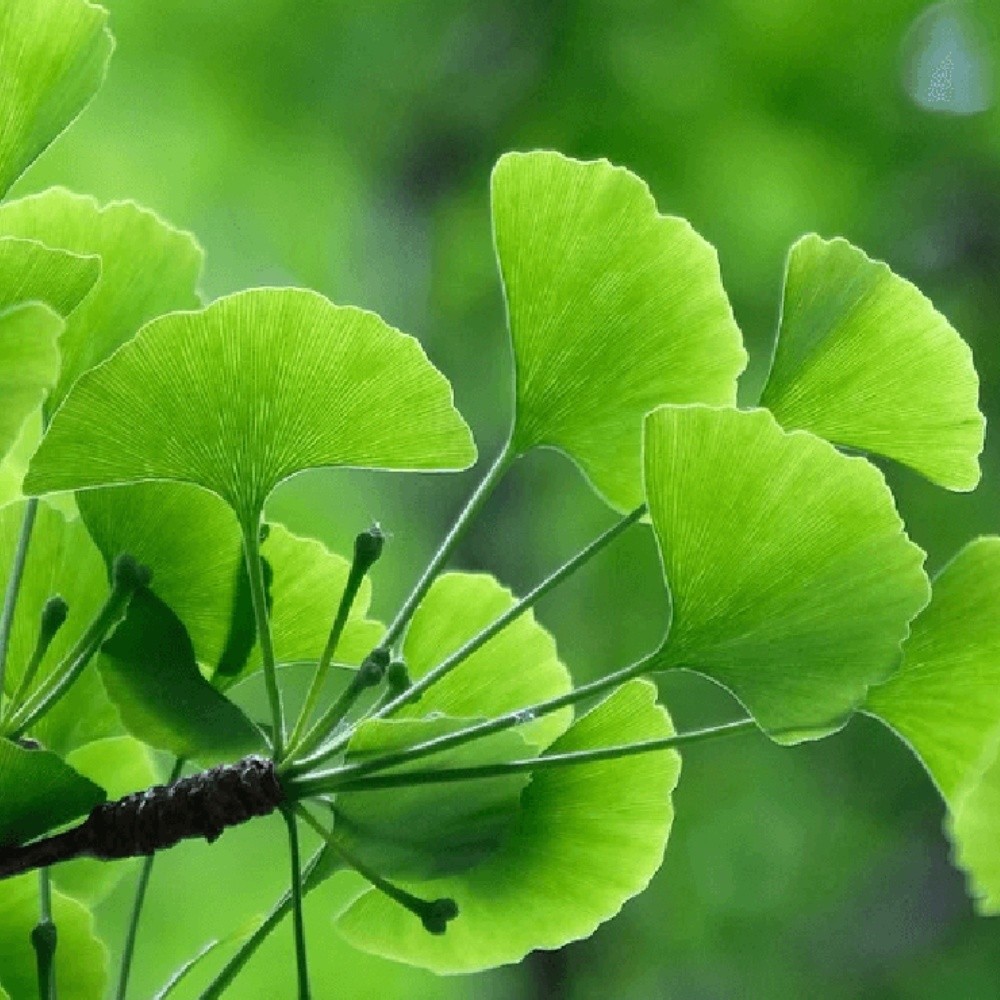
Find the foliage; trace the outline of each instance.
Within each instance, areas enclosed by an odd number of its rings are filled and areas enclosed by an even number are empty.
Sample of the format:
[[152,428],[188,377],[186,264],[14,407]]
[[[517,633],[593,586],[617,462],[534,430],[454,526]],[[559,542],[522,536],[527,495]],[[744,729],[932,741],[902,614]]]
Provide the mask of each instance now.
[[[996,618],[998,538],[973,540],[930,585],[880,467],[842,446],[905,464],[950,490],[976,486],[984,426],[969,348],[915,287],[844,240],[800,239],[789,252],[779,337],[759,408],[737,409],[737,379],[748,361],[711,246],[683,220],[659,214],[648,188],[626,169],[545,151],[504,155],[492,174],[493,229],[515,372],[509,439],[389,626],[370,620],[368,571],[382,553],[381,529],[359,533],[352,561],[264,519],[265,502],[282,481],[315,468],[456,471],[475,461],[476,447],[446,380],[417,342],[373,314],[300,288],[253,288],[200,305],[198,242],[130,201],[104,205],[58,188],[0,205],[0,382],[9,388],[0,444],[22,493],[0,510],[0,563],[5,595],[0,634],[0,858],[154,779],[146,747],[172,754],[176,776],[188,765],[266,754],[280,781],[292,863],[290,891],[205,995],[218,995],[285,913],[293,913],[299,997],[309,996],[302,896],[351,868],[370,883],[334,916],[337,929],[354,947],[437,972],[469,972],[509,963],[590,935],[647,885],[661,863],[671,826],[682,746],[758,728],[784,746],[833,734],[861,709],[885,721],[918,753],[949,806],[948,829],[984,912],[1000,912],[1000,863],[992,835],[1000,806]],[[516,459],[541,446],[566,452],[604,501],[625,516],[520,600],[490,575],[442,572],[457,544]],[[532,606],[647,515],[659,548],[672,618],[662,643],[639,661],[576,688]],[[22,53],[0,95],[10,126],[0,137],[2,191],[73,118],[100,83],[111,44],[102,11],[85,0],[16,0],[0,18],[0,48]],[[1,883],[0,990],[15,1000],[37,995],[33,967],[54,968],[61,996],[100,997],[108,969],[87,910],[115,879],[75,861],[40,876]],[[750,717],[704,730],[677,732],[648,676],[681,668],[707,675],[733,694]],[[315,861],[300,863],[300,829],[323,839]],[[51,919],[62,931],[53,967],[40,942]],[[134,932],[124,958],[118,996],[126,991]],[[134,933],[150,865],[141,873]],[[17,454],[32,453],[22,483]]]

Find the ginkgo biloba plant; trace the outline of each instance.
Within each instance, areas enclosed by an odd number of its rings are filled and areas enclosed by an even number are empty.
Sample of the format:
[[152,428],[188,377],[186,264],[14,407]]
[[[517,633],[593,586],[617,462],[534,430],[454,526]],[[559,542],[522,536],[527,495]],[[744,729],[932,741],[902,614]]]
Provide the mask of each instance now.
[[[286,820],[290,888],[201,995],[221,997],[260,942],[290,915],[289,977],[309,996],[302,895],[346,867],[371,883],[335,920],[338,931],[357,948],[443,973],[481,970],[586,936],[646,886],[664,856],[682,746],[752,731],[788,746],[834,734],[859,710],[884,720],[917,752],[948,804],[948,832],[984,913],[1000,912],[1000,538],[972,540],[931,584],[880,471],[857,451],[897,461],[953,491],[975,488],[984,427],[970,350],[915,287],[843,240],[806,236],[790,249],[775,357],[758,407],[736,408],[736,384],[747,360],[711,247],[683,220],[660,215],[646,185],[623,168],[534,151],[502,156],[490,182],[494,237],[515,365],[510,438],[389,625],[368,618],[373,563],[392,559],[378,526],[360,531],[349,559],[263,519],[264,503],[279,482],[311,468],[341,466],[413,471],[464,469],[476,460],[475,444],[446,383],[415,341],[370,313],[297,288],[255,288],[202,305],[196,293],[202,258],[196,241],[130,201],[103,205],[59,188],[0,204],[0,490],[0,878],[0,998],[104,996],[108,972],[87,909],[123,872],[114,859],[144,855],[126,941],[110,942],[119,962],[114,995],[124,998],[156,852],[277,811]],[[0,195],[76,115],[101,83],[112,46],[104,11],[84,0],[10,0],[0,8]],[[487,574],[445,571],[456,544],[515,460],[539,446],[565,452],[619,517],[608,530],[519,599]],[[672,605],[669,633],[647,657],[576,687],[531,607],[625,531],[652,528]],[[676,734],[651,678],[675,668],[701,672],[731,691],[746,714],[708,729]],[[145,748],[173,755],[171,779],[158,786]],[[303,826],[319,834],[323,848],[307,861],[299,852]]]

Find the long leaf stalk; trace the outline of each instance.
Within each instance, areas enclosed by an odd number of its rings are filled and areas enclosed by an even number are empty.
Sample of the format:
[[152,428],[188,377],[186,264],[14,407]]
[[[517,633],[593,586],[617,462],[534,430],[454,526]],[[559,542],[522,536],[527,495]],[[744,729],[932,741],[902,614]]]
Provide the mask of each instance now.
[[244,556],[248,575],[257,636],[261,652],[262,668],[273,727],[273,747],[275,759],[279,760],[283,757],[285,736],[285,721],[281,695],[276,676],[276,665],[260,553],[260,527],[258,522],[248,523],[242,526]]
[[4,595],[2,610],[0,614],[0,708],[2,708],[5,688],[6,670],[13,621],[26,563],[28,549],[38,507],[38,499],[33,497],[26,502],[14,556]]
[[[529,610],[543,597],[589,561],[644,515],[646,508],[644,504],[622,518],[551,574],[492,623],[478,633],[441,663],[407,688],[394,699],[381,706],[371,717],[383,718],[391,715],[400,708],[415,700]],[[291,773],[301,773],[310,770],[341,752],[349,738],[349,733],[324,747],[317,746],[314,739],[299,746],[298,761],[289,768]],[[545,706],[537,706],[526,711],[538,711]],[[328,727],[323,735],[331,732]]]
[[60,663],[24,704],[16,708],[11,716],[4,721],[3,728],[9,738],[16,739],[23,735],[34,723],[48,712],[73,684],[125,613],[132,595],[138,587],[146,585],[151,577],[148,570],[130,557],[122,556],[116,559],[111,589],[105,602],[89,625]]
[[381,644],[387,649],[391,649],[398,641],[417,607],[445,565],[471,524],[517,457],[508,439],[498,456],[459,514],[448,533],[435,552],[425,570],[388,627]]
[[[135,949],[139,924],[156,855],[151,853],[143,859],[138,879],[123,946],[117,986],[115,996],[116,1000],[125,1000],[127,993]],[[173,784],[180,776],[185,765],[184,758],[177,758],[168,779],[168,784]]]
[[564,767],[589,764],[667,750],[747,732],[757,728],[752,719],[746,718],[720,725],[640,742],[467,767],[405,772],[397,774],[379,774],[357,778],[338,778],[335,773],[290,782],[287,790],[290,795],[304,797],[326,794],[371,791],[420,785],[503,777]]
[[303,909],[302,870],[298,831],[295,811],[289,808],[282,808],[282,814],[287,828],[290,853],[291,882],[290,880],[296,961],[298,992],[298,1000],[310,1000],[311,994],[309,979],[305,929]]
[[51,881],[49,869],[44,868],[39,871],[39,920],[31,934],[31,942],[36,954],[39,1000],[57,1000],[57,988],[55,968],[55,957],[58,935],[52,912]]
[[327,642],[315,669],[311,683],[296,723],[288,741],[288,755],[293,757],[318,704],[329,669],[362,583],[370,569],[380,556],[385,538],[377,524],[355,537],[354,556]]

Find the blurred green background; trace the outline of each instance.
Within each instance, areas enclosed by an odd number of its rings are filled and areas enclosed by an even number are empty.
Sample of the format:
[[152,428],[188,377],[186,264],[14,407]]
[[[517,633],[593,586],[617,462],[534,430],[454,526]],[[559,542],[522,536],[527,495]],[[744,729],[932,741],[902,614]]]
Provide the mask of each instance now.
[[[420,339],[454,384],[458,403],[476,431],[484,463],[501,442],[509,412],[510,368],[490,238],[488,173],[506,149],[550,147],[581,157],[605,156],[645,177],[664,212],[686,216],[719,250],[725,282],[753,357],[742,393],[753,404],[770,355],[786,248],[803,231],[846,236],[918,283],[974,346],[988,418],[1000,416],[1000,133],[995,97],[1000,64],[1000,5],[889,0],[453,0],[348,3],[337,0],[107,0],[118,45],[107,84],[83,117],[20,182],[20,194],[58,182],[105,199],[133,197],[197,233],[207,250],[206,298],[259,283],[309,285],[339,302],[368,306]],[[312,958],[318,998],[679,998],[963,998],[1000,997],[1000,937],[996,922],[975,918],[940,828],[944,809],[919,765],[893,735],[861,717],[835,739],[782,751],[758,736],[690,749],[676,800],[677,820],[663,867],[648,891],[588,941],[480,977],[440,979],[353,952],[337,939],[329,918],[351,887],[335,881],[310,901]],[[232,832],[217,846],[183,846],[158,861],[140,943],[134,995],[148,997],[188,955],[268,908],[287,874],[278,820]],[[376,612],[390,615],[479,474],[413,477],[337,472],[301,476],[276,494],[269,514],[346,552],[355,532],[377,517],[393,536],[376,573]],[[613,519],[565,459],[549,451],[520,462],[458,554],[461,567],[490,570],[516,590],[528,587]],[[664,628],[663,596],[651,534],[639,528],[541,605],[539,613],[581,681],[623,664],[652,645]],[[974,495],[949,495],[893,468],[887,470],[912,533],[936,569],[971,535],[999,530],[1000,442],[988,439],[983,484]],[[661,686],[681,728],[733,718],[740,710],[724,693],[692,675],[677,675]],[[247,999],[293,997],[290,932],[283,927],[230,994]],[[127,880],[98,911],[102,929],[116,942],[131,889]]]

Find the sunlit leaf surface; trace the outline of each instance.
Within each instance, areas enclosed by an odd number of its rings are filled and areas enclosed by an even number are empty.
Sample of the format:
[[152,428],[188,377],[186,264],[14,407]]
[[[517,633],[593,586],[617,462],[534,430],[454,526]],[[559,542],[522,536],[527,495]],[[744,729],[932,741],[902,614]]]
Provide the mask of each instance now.
[[201,271],[203,254],[192,235],[173,228],[152,212],[126,200],[102,205],[92,198],[55,188],[0,206],[0,234],[36,240],[49,246],[101,257],[101,275],[92,291],[73,313],[59,342],[62,361],[59,379],[47,405],[49,413],[57,407],[78,375],[110,355],[147,321],[169,310],[194,308],[199,302],[195,289]]
[[1000,913],[1000,845],[995,834],[1000,824],[1000,614],[1000,538],[988,537],[970,542],[934,580],[932,602],[913,624],[912,635],[905,644],[902,666],[886,683],[870,690],[866,708],[897,732],[922,760],[950,808],[949,828],[955,840],[957,861],[967,869],[984,911]]
[[153,322],[108,361],[82,376],[56,416],[27,476],[26,489],[43,492],[154,479],[190,482],[220,494],[246,523],[257,518],[270,491],[285,478],[312,467],[337,465],[432,471],[466,466],[476,457],[470,432],[453,406],[449,383],[431,366],[417,341],[391,328],[371,312],[333,305],[315,292],[292,289],[256,289],[217,300],[203,311],[170,315]]
[[508,153],[496,164],[492,179],[493,228],[515,359],[516,410],[514,444],[519,453],[541,444],[558,448],[573,458],[597,490],[616,508],[632,509],[642,501],[641,446],[643,415],[660,403],[732,403],[747,357],[721,281],[716,253],[683,219],[660,215],[649,189],[638,177],[605,161],[579,162],[553,152]]
[[869,685],[884,679],[896,665],[909,623],[929,598],[929,584],[922,568],[924,553],[908,539],[882,475],[865,459],[845,457],[828,443],[805,432],[783,432],[769,412],[692,406],[659,408],[647,419],[645,459],[649,504],[674,613],[661,665],[688,668],[708,675],[732,691],[773,739],[788,743],[824,735],[838,728],[864,698]]
[[[454,897],[460,912],[443,936],[429,935],[414,916],[374,890],[363,894],[339,919],[336,926],[349,942],[364,950],[442,973],[474,971],[518,961],[535,948],[553,949],[589,935],[646,886],[661,862],[673,815],[671,795],[680,771],[680,757],[673,750],[537,772],[524,794],[516,826],[500,850],[481,865],[459,876],[408,885],[424,898]],[[577,722],[550,747],[553,754],[666,736],[673,731],[665,711],[655,703],[655,687],[640,679],[624,686]]]
[[107,11],[84,0],[5,0],[0,6],[0,127],[0,196],[4,195],[17,177],[78,115],[102,83],[114,42],[106,26]]
[[[109,959],[106,948],[96,935],[92,914],[79,902],[53,890],[53,918],[58,930],[58,944],[55,955],[55,976],[60,1000],[102,1000],[107,982]],[[31,932],[38,920],[38,877],[30,874],[0,883],[0,981],[12,1000],[38,1000],[38,989],[36,955],[31,943]]]
[[[454,718],[498,715],[536,704],[566,692],[572,686],[568,672],[559,659],[554,639],[528,611],[423,694],[418,701],[399,710],[397,718],[419,718],[435,711]],[[416,681],[513,606],[517,598],[488,574],[456,573],[439,576],[419,606],[406,633],[403,652],[411,678]],[[542,718],[519,729],[526,740],[543,749],[565,730],[573,718],[569,709]]]
[[843,239],[827,241],[811,234],[793,245],[787,264],[780,333],[770,376],[761,401],[786,428],[804,428],[837,443],[888,457],[910,466],[937,484],[956,490],[972,490],[980,479],[978,457],[983,445],[984,420],[978,408],[978,379],[969,347],[920,290]]

